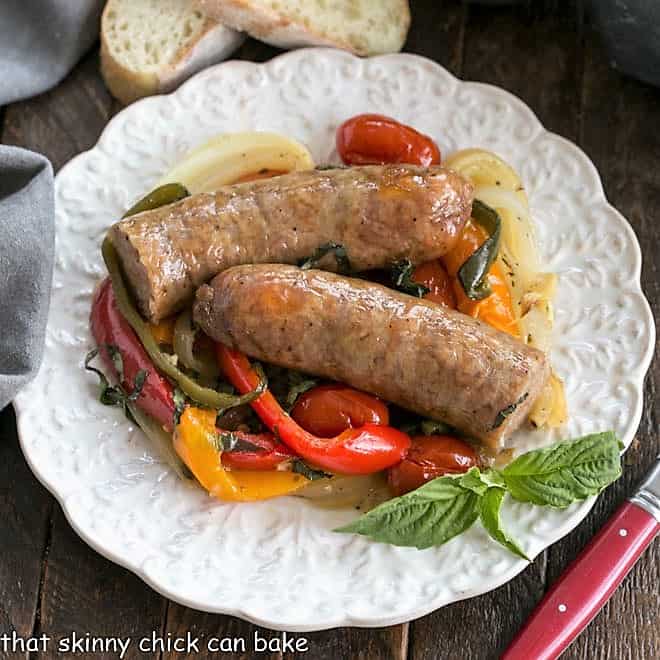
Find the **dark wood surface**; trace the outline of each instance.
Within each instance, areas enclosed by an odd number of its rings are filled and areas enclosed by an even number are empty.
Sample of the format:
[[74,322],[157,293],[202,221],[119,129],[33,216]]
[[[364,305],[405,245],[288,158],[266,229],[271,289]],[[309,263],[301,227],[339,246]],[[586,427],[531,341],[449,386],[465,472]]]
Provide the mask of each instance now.
[[[608,197],[632,223],[644,253],[643,286],[656,315],[660,306],[660,173],[660,91],[624,77],[609,68],[607,57],[578,0],[526,2],[514,7],[467,6],[455,1],[413,0],[413,26],[405,50],[433,58],[460,77],[501,85],[527,102],[547,128],[577,142],[599,167]],[[69,527],[58,505],[31,473],[19,449],[13,412],[9,406],[0,415],[0,634],[13,630],[23,637],[45,633],[56,639],[73,633],[139,638],[152,633],[175,636],[246,637],[249,650],[255,630],[270,638],[277,635],[231,617],[199,613],[162,598],[133,575],[107,561],[84,544]],[[660,367],[656,358],[646,379],[644,416],[632,448],[626,453],[623,477],[600,497],[592,512],[574,532],[542,554],[520,576],[489,594],[450,606],[408,624],[377,630],[341,629],[306,635],[310,650],[301,656],[317,659],[495,659],[554,580],[639,481],[660,450],[658,434]],[[0,114],[1,141],[40,151],[50,157],[56,170],[75,154],[92,146],[110,117],[120,108],[106,91],[98,72],[98,52],[95,47],[57,88],[36,98],[7,107]],[[654,542],[607,605],[563,657],[574,659],[651,659],[660,657],[660,543]],[[238,53],[239,58],[263,61],[279,51],[249,40]],[[227,658],[293,658],[292,653],[253,654],[223,654]],[[132,646],[127,657],[154,657]],[[117,657],[111,653],[93,657]]]

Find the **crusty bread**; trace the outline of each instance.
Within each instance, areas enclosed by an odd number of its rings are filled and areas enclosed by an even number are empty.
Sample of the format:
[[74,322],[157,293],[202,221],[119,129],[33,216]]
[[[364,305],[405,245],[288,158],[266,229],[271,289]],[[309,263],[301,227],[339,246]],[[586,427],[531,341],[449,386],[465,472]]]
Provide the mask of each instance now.
[[332,46],[345,49],[360,55],[370,55],[400,51],[403,45],[410,25],[410,12],[407,0],[195,0],[204,13],[235,29],[243,31],[258,39],[279,47],[290,48],[313,45]]
[[224,59],[240,45],[243,35],[206,16],[189,0],[108,0],[102,16],[101,33],[101,68],[105,81],[113,95],[125,104],[152,94],[170,91],[187,78],[201,69]]

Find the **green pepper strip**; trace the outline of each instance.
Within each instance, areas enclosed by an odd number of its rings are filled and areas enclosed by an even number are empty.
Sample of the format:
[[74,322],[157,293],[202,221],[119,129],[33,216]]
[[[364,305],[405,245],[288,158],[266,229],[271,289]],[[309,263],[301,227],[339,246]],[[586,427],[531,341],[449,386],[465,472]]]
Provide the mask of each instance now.
[[490,234],[487,239],[463,264],[458,271],[458,276],[467,297],[473,300],[481,300],[491,295],[491,290],[487,282],[487,275],[498,254],[500,241],[502,221],[497,211],[479,200],[474,200],[472,207],[472,217]]
[[124,214],[124,218],[176,202],[190,195],[186,187],[179,183],[170,183],[161,186],[153,190],[139,200]]
[[203,406],[218,410],[222,410],[249,403],[257,398],[265,391],[267,384],[265,378],[262,378],[257,388],[253,391],[241,396],[223,393],[200,385],[176,367],[166,354],[161,351],[150,330],[148,324],[144,321],[132,302],[130,294],[125,285],[115,249],[110,240],[107,236],[102,245],[102,254],[111,279],[115,296],[119,310],[136,333],[155,366],[163,373],[176,382],[184,393],[194,401]]

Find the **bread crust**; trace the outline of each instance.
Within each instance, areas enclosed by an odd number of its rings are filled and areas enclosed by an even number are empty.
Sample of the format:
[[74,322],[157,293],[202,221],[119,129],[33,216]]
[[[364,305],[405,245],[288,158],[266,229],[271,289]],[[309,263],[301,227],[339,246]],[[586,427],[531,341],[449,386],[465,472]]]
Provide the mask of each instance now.
[[112,95],[125,105],[143,97],[171,91],[187,78],[210,65],[222,61],[236,49],[245,40],[245,35],[226,27],[212,18],[207,18],[196,41],[179,50],[173,61],[166,63],[157,71],[140,71],[126,66],[112,54],[107,38],[108,30],[108,14],[114,10],[112,2],[108,2],[102,15],[101,24],[101,73]]
[[269,44],[283,48],[294,48],[302,46],[327,46],[340,48],[358,55],[366,56],[401,50],[405,41],[411,21],[410,10],[407,0],[401,0],[401,8],[403,15],[402,37],[395,49],[374,49],[362,48],[338,37],[331,38],[312,27],[295,22],[268,8],[256,6],[249,0],[196,0],[197,6],[207,15],[235,29],[246,32],[252,36]]

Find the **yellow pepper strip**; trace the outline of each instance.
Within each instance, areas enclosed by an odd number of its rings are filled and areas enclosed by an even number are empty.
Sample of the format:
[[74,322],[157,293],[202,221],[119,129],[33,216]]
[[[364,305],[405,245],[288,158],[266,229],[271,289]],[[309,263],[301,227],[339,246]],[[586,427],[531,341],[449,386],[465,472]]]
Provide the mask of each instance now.
[[157,324],[149,324],[150,331],[155,341],[161,345],[172,345],[173,340],[175,317],[165,319]]
[[452,251],[443,257],[444,264],[452,279],[458,310],[468,315],[481,320],[494,328],[508,333],[515,337],[519,337],[519,331],[518,322],[515,316],[510,292],[500,263],[496,261],[491,267],[488,274],[488,283],[492,293],[482,300],[472,300],[467,297],[457,276],[458,271],[462,265],[478,248],[487,238],[486,231],[473,222],[469,221]]
[[174,435],[174,448],[179,456],[193,473],[202,486],[213,496],[225,501],[242,502],[261,500],[281,496],[295,491],[307,484],[308,480],[301,475],[290,471],[275,471],[270,472],[237,470],[229,471],[222,466],[221,453],[213,441],[217,433],[215,427],[216,411],[187,406],[182,414]]

